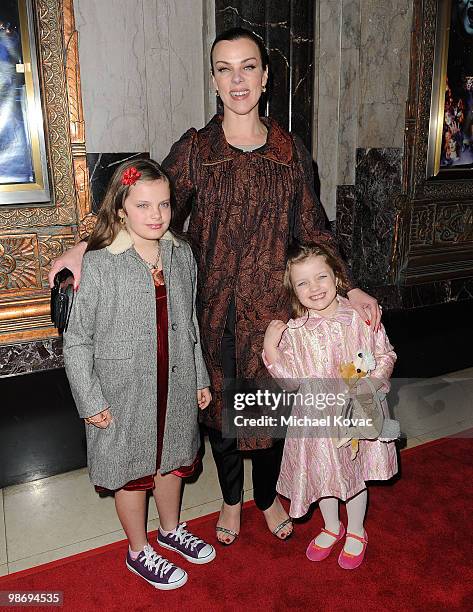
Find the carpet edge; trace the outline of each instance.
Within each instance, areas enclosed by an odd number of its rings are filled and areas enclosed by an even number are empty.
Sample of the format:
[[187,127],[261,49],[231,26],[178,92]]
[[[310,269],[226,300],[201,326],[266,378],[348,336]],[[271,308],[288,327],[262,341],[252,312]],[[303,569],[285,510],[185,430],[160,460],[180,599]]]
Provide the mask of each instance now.
[[[6,582],[10,579],[15,579],[42,572],[52,568],[73,562],[77,560],[95,556],[111,550],[126,546],[127,541],[125,537],[124,539],[104,545],[95,548],[41,564],[36,566],[15,572],[10,573],[5,576],[0,577],[0,585]],[[217,518],[219,514],[219,510],[187,521],[187,524],[197,525],[210,519]],[[243,507],[248,507],[255,505],[254,500],[249,500],[243,503]],[[147,532],[149,537],[154,539],[157,534],[157,530]]]

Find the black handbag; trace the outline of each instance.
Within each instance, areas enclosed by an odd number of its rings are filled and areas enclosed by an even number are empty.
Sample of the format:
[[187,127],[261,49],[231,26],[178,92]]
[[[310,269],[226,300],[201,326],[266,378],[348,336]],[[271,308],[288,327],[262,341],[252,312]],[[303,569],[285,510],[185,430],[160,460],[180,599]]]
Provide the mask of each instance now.
[[72,273],[69,269],[65,268],[57,273],[54,279],[54,286],[51,290],[51,319],[53,324],[61,335],[67,329],[74,296],[73,284],[74,278]]

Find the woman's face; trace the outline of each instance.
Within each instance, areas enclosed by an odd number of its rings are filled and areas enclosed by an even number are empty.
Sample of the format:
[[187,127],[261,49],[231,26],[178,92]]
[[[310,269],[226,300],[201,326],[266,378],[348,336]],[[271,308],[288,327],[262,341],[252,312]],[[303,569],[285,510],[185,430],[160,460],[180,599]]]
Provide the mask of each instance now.
[[148,240],[159,240],[168,229],[171,218],[170,193],[169,184],[164,180],[154,180],[152,181],[139,181],[130,187],[128,194],[124,202],[124,209],[119,211],[119,216],[124,217],[126,227],[136,245]]
[[263,69],[262,62],[258,46],[251,39],[242,38],[231,41],[220,41],[215,45],[212,56],[213,66],[213,83],[221,98],[226,112],[230,111],[239,115],[245,115],[251,112],[257,105],[262,93],[262,87],[266,85],[268,77],[267,69]]

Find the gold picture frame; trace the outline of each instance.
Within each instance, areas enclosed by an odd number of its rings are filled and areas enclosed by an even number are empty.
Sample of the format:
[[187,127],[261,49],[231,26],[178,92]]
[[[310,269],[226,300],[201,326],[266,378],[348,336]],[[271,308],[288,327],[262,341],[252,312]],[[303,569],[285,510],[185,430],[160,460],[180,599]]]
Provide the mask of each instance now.
[[74,21],[73,0],[30,0],[33,20],[38,74],[45,128],[44,137],[48,160],[48,171],[51,196],[47,203],[12,203],[0,206],[0,345],[58,336],[50,321],[50,293],[47,278],[52,259],[74,244],[78,237],[89,231],[93,221],[90,202],[80,82],[78,51],[78,37]]

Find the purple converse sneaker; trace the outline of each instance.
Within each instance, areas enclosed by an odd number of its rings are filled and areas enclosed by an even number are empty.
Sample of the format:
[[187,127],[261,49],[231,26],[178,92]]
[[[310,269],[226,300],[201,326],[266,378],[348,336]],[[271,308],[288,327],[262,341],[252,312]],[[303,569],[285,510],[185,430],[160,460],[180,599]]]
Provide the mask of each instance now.
[[175,530],[165,536],[158,528],[157,543],[163,547],[181,554],[185,559],[192,563],[199,564],[204,564],[210,562],[215,558],[216,554],[214,547],[195,536],[186,529],[186,523],[184,522],[178,525]]
[[169,590],[176,589],[182,586],[186,583],[188,576],[186,572],[159,555],[154,550],[148,543],[139,554],[136,560],[133,560],[128,552],[126,560],[126,565],[129,570],[141,577],[154,587],[161,590]]

